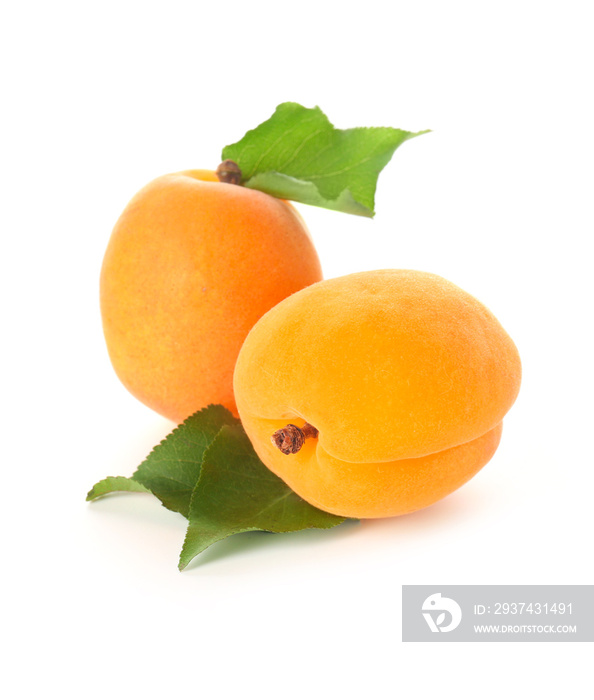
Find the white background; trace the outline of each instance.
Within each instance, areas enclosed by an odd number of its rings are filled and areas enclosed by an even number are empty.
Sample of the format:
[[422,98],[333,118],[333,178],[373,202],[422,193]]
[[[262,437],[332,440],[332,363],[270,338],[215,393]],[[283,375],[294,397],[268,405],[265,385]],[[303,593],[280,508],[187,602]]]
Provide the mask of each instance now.
[[[355,698],[592,697],[591,644],[403,644],[400,640],[401,584],[561,584],[593,583],[592,335],[593,125],[590,2],[346,2],[120,2],[27,2],[7,4],[0,17],[2,249],[2,438],[3,634],[10,646],[3,678],[11,698],[45,697],[52,688],[62,697]],[[265,119],[285,100],[320,106],[337,127],[389,126],[433,132],[403,145],[379,178],[374,221],[302,206],[327,277],[382,267],[417,268],[444,275],[489,305],[518,345],[525,369],[521,395],[505,422],[502,444],[493,461],[463,489],[428,510],[405,517],[287,535],[245,534],[211,547],[183,574],[176,567],[186,522],[149,497],[131,494],[85,503],[85,494],[94,482],[111,473],[128,475],[172,426],[131,397],[115,378],[104,347],[98,305],[98,274],[112,225],[134,192],[159,174],[187,168],[216,168],[222,148]]]

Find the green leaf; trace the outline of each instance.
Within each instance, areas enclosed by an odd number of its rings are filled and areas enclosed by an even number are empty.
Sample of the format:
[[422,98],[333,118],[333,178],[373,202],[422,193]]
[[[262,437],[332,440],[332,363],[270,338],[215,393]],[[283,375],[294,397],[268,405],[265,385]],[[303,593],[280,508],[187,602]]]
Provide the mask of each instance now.
[[149,455],[141,464],[131,478],[121,477],[110,477],[96,484],[87,496],[87,501],[115,491],[150,491],[160,500],[165,507],[188,517],[191,496],[199,477],[204,452],[224,425],[236,425],[240,423],[224,406],[212,405],[192,415],[168,435]]
[[130,478],[122,476],[108,477],[96,483],[88,493],[86,500],[91,501],[108,494],[115,492],[137,492],[150,493],[150,490],[144,487],[141,483],[137,482]]
[[217,436],[204,453],[201,475],[192,496],[189,515],[190,522],[180,557],[179,568],[184,569],[194,557],[215,542],[234,534],[247,531],[262,530],[277,533],[295,531],[308,528],[330,528],[343,522],[346,518],[326,513],[312,506],[299,497],[280,479],[265,467],[256,454],[241,425],[227,425],[222,428]]
[[236,425],[240,422],[226,409],[222,406],[211,405],[189,417],[166,437],[160,444],[156,446],[146,459],[138,468],[132,478],[145,486],[169,509],[188,517],[191,496],[199,477],[204,453],[224,425]]
[[311,528],[329,528],[343,522],[345,518],[326,513],[310,505],[294,493],[259,460],[239,420],[223,407],[212,405],[191,416],[156,446],[131,477],[108,477],[97,483],[86,496],[89,501],[117,491],[152,492],[168,509],[181,513],[190,521],[180,558],[181,570],[199,553],[215,542],[236,533],[255,530],[262,530],[279,533]]
[[413,132],[387,127],[356,128],[344,130],[336,129],[318,107],[310,109],[288,101],[279,105],[272,117],[247,133],[241,140],[223,149],[223,159],[235,160],[242,172],[242,185],[282,198],[349,213],[372,217],[374,213],[374,197],[379,174],[402,143],[427,131]]

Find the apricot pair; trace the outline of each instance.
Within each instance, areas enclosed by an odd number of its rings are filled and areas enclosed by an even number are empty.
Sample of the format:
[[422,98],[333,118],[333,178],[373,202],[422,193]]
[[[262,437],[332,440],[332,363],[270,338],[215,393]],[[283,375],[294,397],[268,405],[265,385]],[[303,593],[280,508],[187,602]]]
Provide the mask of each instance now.
[[400,515],[428,506],[462,485],[490,460],[499,443],[503,418],[519,392],[521,369],[517,348],[492,313],[473,297],[440,276],[408,270],[379,270],[323,281],[318,257],[302,219],[289,203],[237,185],[234,178],[222,183],[213,171],[194,170],[167,175],[151,182],[132,199],[114,228],[101,271],[101,311],[109,355],[120,380],[141,401],[176,423],[209,404],[222,404],[238,415],[262,462],[308,502],[334,514],[362,518]]
[[192,170],[163,176],[150,183],[133,198],[114,227],[101,270],[100,300],[104,332],[111,361],[122,383],[142,402],[177,423],[209,404],[221,404],[236,413],[232,384],[235,361],[248,331],[264,313],[293,292],[322,279],[320,262],[302,218],[290,204],[261,192],[220,181],[214,171]]
[[378,270],[319,282],[288,297],[263,316],[250,332],[242,348],[235,368],[234,391],[242,423],[262,461],[306,501],[333,514],[361,518],[402,515],[432,504],[461,486],[489,461],[499,444],[504,416],[514,402],[520,387],[521,367],[517,348],[492,313],[471,295],[437,275],[409,270]]

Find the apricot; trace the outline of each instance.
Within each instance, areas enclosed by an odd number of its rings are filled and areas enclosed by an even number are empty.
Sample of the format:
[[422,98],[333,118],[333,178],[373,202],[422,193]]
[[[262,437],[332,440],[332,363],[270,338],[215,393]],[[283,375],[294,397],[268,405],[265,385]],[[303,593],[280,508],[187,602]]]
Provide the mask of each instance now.
[[517,347],[491,312],[472,296],[438,275],[410,270],[380,270],[321,281],[289,297],[265,314],[249,333],[239,355],[234,376],[235,394],[242,424],[264,464],[310,504],[337,515],[360,518],[395,516],[429,506],[461,486],[489,461],[499,444],[503,418],[514,402],[520,387],[521,367]]
[[193,170],[162,176],[146,186],[131,200],[114,227],[101,269],[100,298],[104,333],[111,361],[119,378],[132,394],[157,412],[177,422],[209,404],[221,404],[236,413],[232,382],[234,365],[241,346],[249,330],[263,314],[287,296],[323,278],[318,256],[303,220],[292,205],[261,192],[220,181],[213,171]]

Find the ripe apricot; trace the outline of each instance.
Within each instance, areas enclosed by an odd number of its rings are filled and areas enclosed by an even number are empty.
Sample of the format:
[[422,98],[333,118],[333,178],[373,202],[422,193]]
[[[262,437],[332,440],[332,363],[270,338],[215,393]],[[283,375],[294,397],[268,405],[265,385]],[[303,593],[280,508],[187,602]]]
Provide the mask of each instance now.
[[460,487],[491,459],[499,443],[503,417],[514,402],[520,387],[521,367],[516,346],[491,312],[471,295],[437,275],[409,270],[381,270],[354,274],[320,282],[289,297],[263,316],[250,332],[240,352],[234,375],[235,394],[242,423],[262,461],[306,501],[333,514],[361,518],[394,516],[426,507]]
[[232,384],[233,369],[240,348],[249,330],[266,311],[294,292],[322,279],[319,259],[303,221],[291,204],[257,191],[219,181],[214,171],[192,170],[163,176],[148,184],[132,199],[113,229],[102,266],[100,291],[103,328],[111,361],[122,383],[142,402],[177,423],[207,404],[221,404],[236,413]]

